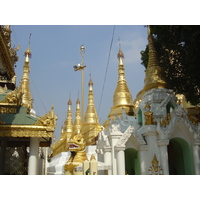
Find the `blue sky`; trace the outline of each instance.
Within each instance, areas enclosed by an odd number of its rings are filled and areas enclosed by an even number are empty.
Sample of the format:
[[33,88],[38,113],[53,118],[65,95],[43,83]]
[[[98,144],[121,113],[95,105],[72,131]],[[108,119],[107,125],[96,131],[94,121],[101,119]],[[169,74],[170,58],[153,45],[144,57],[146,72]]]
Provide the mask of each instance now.
[[88,83],[90,78],[89,73],[92,77],[96,109],[98,113],[101,124],[106,120],[112,106],[113,95],[117,84],[118,63],[117,56],[119,48],[118,38],[120,37],[121,48],[125,57],[124,61],[126,78],[129,88],[134,99],[137,93],[143,88],[144,78],[144,68],[141,64],[141,60],[140,51],[145,49],[147,42],[147,29],[142,25],[116,25],[110,57],[104,91],[100,109],[99,109],[102,90],[108,59],[109,50],[113,32],[114,25],[25,25],[11,25],[12,35],[12,46],[16,46],[20,43],[20,49],[18,52],[19,60],[15,69],[17,76],[17,86],[22,76],[24,59],[23,53],[27,49],[30,32],[31,36],[30,47],[32,52],[30,76],[30,84],[32,96],[34,100],[34,109],[37,115],[42,116],[54,105],[55,111],[58,115],[57,127],[55,133],[57,140],[60,135],[61,127],[66,119],[67,109],[67,102],[71,93],[71,96],[73,113],[75,113],[75,104],[78,94],[81,100],[81,71],[74,72],[73,66],[81,62],[81,56],[79,48],[83,43],[86,47],[85,58],[85,111],[87,105]]

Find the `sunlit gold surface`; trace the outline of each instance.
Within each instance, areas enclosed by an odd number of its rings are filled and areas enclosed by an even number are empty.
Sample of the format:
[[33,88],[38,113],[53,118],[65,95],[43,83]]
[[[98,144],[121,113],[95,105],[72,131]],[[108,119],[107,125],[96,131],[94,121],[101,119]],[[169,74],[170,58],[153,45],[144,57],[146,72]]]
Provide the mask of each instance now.
[[148,102],[147,102],[145,106],[145,108],[146,112],[144,112],[145,120],[145,125],[153,125],[155,123],[153,117],[153,112],[151,111],[150,110],[151,107],[150,106]]
[[135,103],[140,100],[145,92],[154,88],[167,88],[168,86],[164,78],[163,72],[161,68],[158,60],[156,51],[154,45],[153,38],[150,32],[150,26],[148,26],[148,37],[149,53],[149,57],[148,64],[147,68],[145,72],[144,86],[142,90],[138,93],[135,101],[133,102]]
[[89,87],[88,100],[88,104],[84,119],[84,122],[82,128],[81,133],[84,134],[84,137],[86,141],[86,145],[96,144],[96,138],[101,130],[100,123],[99,125],[98,115],[97,115],[95,106],[94,102],[93,85],[93,83],[91,77],[88,85]]
[[[132,96],[129,90],[125,76],[125,72],[123,60],[124,56],[124,55],[120,48],[117,56],[118,60],[118,80],[116,89],[114,93],[113,100],[113,105],[110,112],[108,116],[108,119],[115,119],[115,115],[121,116],[122,114],[122,109],[123,107],[127,114],[132,116],[134,115],[133,108],[133,103]],[[107,120],[104,125],[106,129],[109,125],[109,120]]]
[[148,34],[149,53],[149,57],[148,64],[146,71],[146,76],[144,82],[144,89],[145,91],[149,90],[153,88],[166,88],[167,86],[167,85],[164,79],[163,75],[163,71],[162,71],[158,60],[156,51],[154,46],[153,37],[150,32],[150,27],[148,26],[149,33]]
[[30,89],[29,77],[30,67],[29,68],[31,54],[30,47],[28,47],[24,54],[25,54],[25,58],[23,70],[23,75],[21,81],[21,85],[20,85],[22,92],[23,96],[22,94],[22,106],[28,107],[29,109],[29,110],[33,107],[32,105],[32,101]]
[[64,124],[63,130],[63,134],[66,135],[68,141],[69,137],[70,138],[73,131],[73,126],[72,111],[72,104],[71,99],[69,99],[68,104],[67,116],[65,121]]
[[80,134],[74,134],[70,140],[68,144],[69,146],[69,150],[71,153],[71,155],[69,159],[65,165],[65,174],[73,175],[74,173],[74,168],[79,165],[80,165],[86,160],[88,160],[86,155],[86,151],[85,146],[86,148],[86,143],[84,139],[82,134],[78,133]]
[[80,133],[82,125],[81,115],[80,108],[80,101],[81,100],[77,99],[76,104],[76,110],[75,119],[73,127],[74,132],[76,133]]
[[67,151],[68,147],[68,142],[73,132],[73,127],[72,110],[72,102],[70,98],[68,101],[68,107],[66,119],[64,123],[64,126],[62,127],[61,134],[59,139],[56,143],[51,146],[52,155],[55,156],[60,153],[63,152]]

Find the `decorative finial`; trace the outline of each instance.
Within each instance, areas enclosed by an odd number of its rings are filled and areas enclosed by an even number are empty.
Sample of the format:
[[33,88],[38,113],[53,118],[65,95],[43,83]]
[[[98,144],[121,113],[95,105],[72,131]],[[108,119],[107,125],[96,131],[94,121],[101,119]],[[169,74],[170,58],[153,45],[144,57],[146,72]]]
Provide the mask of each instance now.
[[76,103],[76,104],[80,104],[80,101],[78,96]]
[[72,105],[71,96],[71,94],[68,101],[68,105]]
[[119,46],[119,50],[121,50],[121,48],[120,37],[118,38]]
[[117,55],[117,57],[118,59],[123,58],[124,58],[124,55],[121,49],[120,37],[118,38],[119,44],[119,51]]
[[32,54],[31,55],[30,45],[31,33],[30,33],[28,45],[28,47],[24,53],[25,57],[25,62],[29,62]]
[[93,86],[93,82],[91,76],[91,74],[89,74],[90,78],[90,80],[88,84],[88,86]]
[[159,162],[157,159],[156,154],[154,154],[154,157],[152,161],[152,165],[156,164],[157,166]]

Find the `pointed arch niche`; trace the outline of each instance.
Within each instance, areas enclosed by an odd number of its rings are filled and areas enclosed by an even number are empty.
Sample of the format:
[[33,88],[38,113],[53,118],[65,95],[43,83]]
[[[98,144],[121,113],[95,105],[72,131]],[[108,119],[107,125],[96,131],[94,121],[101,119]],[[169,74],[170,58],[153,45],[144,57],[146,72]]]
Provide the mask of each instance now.
[[191,150],[189,144],[183,139],[178,137],[174,137],[176,138],[172,138],[169,142],[168,149],[168,154],[169,170],[169,174],[172,175],[194,175],[193,166],[192,162],[193,163]]

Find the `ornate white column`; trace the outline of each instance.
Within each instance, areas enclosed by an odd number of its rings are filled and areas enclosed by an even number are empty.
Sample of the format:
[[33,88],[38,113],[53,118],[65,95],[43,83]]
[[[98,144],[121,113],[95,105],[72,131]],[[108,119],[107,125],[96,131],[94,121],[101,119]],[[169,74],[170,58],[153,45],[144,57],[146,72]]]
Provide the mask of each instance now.
[[147,159],[147,164],[148,168],[152,165],[151,161],[152,161],[155,153],[157,156],[158,161],[160,161],[160,154],[157,142],[158,136],[156,129],[156,126],[154,125],[148,125],[144,127],[143,132],[144,133],[143,136],[145,137],[148,147],[147,157],[148,161]]
[[125,158],[124,153],[125,147],[121,147],[117,146],[116,145],[115,150],[117,157],[117,175],[125,175]]
[[159,140],[157,143],[159,147],[160,151],[160,165],[163,170],[163,174],[165,175],[169,175],[169,169],[168,158],[168,154],[167,145],[169,145],[169,140],[166,140],[162,139],[164,140]]
[[[103,148],[104,154],[104,162],[109,166],[111,166],[111,159],[112,161],[111,154],[111,147],[105,147]],[[108,175],[112,175],[112,171],[110,170],[108,170]]]
[[111,159],[112,163],[111,161],[112,171],[112,175],[117,175],[117,164],[116,157],[115,146],[119,140],[122,134],[121,132],[117,131],[116,132],[112,132],[110,133],[111,149]]
[[200,149],[199,144],[200,146],[200,141],[199,141],[195,143],[193,148],[193,152],[194,164],[195,173],[196,175],[200,175],[200,154],[199,156]]
[[146,175],[148,174],[147,170],[148,172],[148,168],[147,164],[148,162],[146,158],[148,157],[147,153],[148,149],[148,146],[146,145],[141,145],[140,150],[140,154],[139,152],[140,158],[140,171],[141,175]]
[[28,175],[37,175],[38,169],[38,162],[39,146],[39,139],[37,138],[31,137],[30,140],[30,149],[29,156],[28,171]]

